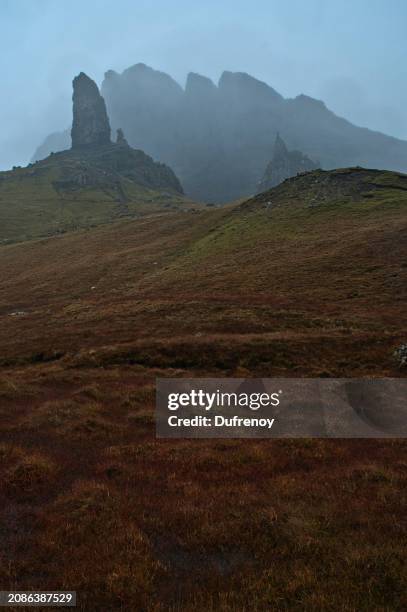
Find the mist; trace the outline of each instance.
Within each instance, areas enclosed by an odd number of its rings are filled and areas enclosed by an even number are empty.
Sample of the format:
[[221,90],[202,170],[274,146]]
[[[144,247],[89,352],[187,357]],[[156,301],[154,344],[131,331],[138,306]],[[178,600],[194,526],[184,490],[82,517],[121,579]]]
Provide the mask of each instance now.
[[405,77],[407,6],[403,0],[384,1],[358,0],[329,5],[321,0],[278,2],[271,0],[247,3],[240,0],[215,2],[210,0],[203,5],[179,0],[175,3],[158,0],[154,3],[128,0],[96,0],[61,2],[49,0],[1,0],[0,46],[2,66],[0,169],[26,164],[38,146],[50,132],[62,130],[69,126],[71,119],[71,80],[80,71],[86,72],[100,85],[107,70],[114,69],[120,72],[139,61],[169,74],[183,86],[190,70],[205,75],[217,82],[223,70],[246,72],[266,82],[286,98],[303,93],[324,101],[331,110],[357,124],[407,140],[407,83]]

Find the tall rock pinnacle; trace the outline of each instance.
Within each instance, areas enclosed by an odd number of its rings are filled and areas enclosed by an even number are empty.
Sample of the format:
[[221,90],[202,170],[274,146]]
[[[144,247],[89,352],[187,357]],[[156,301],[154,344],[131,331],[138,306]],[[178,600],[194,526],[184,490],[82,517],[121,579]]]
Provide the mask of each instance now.
[[110,136],[111,132],[104,99],[100,94],[96,83],[82,72],[73,80],[73,121],[71,133],[73,149],[91,145],[105,145],[111,142]]

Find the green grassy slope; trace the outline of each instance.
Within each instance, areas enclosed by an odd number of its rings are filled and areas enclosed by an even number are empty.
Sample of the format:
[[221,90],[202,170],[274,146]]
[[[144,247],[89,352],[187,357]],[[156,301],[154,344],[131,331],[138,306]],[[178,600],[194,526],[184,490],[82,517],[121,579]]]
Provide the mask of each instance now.
[[126,217],[130,218],[162,211],[189,209],[197,206],[183,195],[181,187],[170,169],[165,166],[156,163],[142,152],[113,145],[98,150],[80,153],[69,151],[53,155],[42,161],[27,167],[0,173],[0,243],[25,240],[93,226]]
[[407,176],[395,173],[355,169],[345,169],[331,172],[317,171],[287,181],[278,187],[227,211],[214,222],[212,227],[195,240],[190,242],[183,252],[156,279],[149,281],[170,290],[175,281],[183,287],[209,287],[213,296],[235,291],[237,295],[251,296],[255,299],[278,299],[312,307],[322,299],[330,311],[339,313],[364,308],[368,317],[370,301],[374,300],[376,306],[385,300],[389,320],[394,307],[399,308],[406,290],[407,258],[407,243],[405,233],[407,218]]

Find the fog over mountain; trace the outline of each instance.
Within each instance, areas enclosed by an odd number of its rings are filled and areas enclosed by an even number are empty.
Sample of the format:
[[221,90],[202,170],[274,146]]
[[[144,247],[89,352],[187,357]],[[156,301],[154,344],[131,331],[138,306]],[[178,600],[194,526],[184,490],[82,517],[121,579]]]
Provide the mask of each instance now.
[[[121,73],[111,70],[106,72],[101,88],[113,130],[122,128],[130,145],[171,166],[180,179],[187,194],[197,200],[223,202],[254,194],[272,156],[276,134],[279,132],[290,150],[295,149],[315,160],[324,168],[359,166],[407,171],[407,142],[353,125],[330,111],[322,101],[303,95],[288,100],[269,85],[245,73],[224,71],[216,85],[205,75],[189,72],[184,89],[168,74],[138,62]],[[50,152],[70,148],[70,132],[51,134],[34,154],[33,161],[47,156]]]
[[69,126],[71,119],[71,84],[73,77],[83,71],[101,85],[106,70],[112,68],[120,73],[129,66],[142,62],[169,74],[184,87],[187,74],[192,71],[208,76],[215,84],[224,70],[245,72],[269,84],[286,98],[293,98],[301,93],[324,101],[328,108],[358,125],[407,139],[407,82],[405,75],[407,5],[404,1],[362,0],[334,3],[317,0],[301,1],[257,0],[251,3],[240,0],[209,0],[202,5],[181,0],[173,3],[163,1],[101,0],[58,2],[51,0],[2,0],[0,10],[0,49],[2,60],[2,86],[0,100],[0,170],[27,163],[38,145],[49,134]]

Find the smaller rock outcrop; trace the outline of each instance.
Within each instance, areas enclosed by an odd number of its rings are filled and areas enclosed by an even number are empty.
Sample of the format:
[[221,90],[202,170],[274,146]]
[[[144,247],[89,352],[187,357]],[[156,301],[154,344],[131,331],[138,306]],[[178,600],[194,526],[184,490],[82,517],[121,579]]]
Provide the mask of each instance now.
[[263,176],[258,186],[258,191],[262,192],[276,186],[288,178],[295,176],[304,172],[311,171],[319,168],[319,164],[315,162],[303,153],[295,150],[291,151],[288,150],[285,143],[278,133],[277,134],[274,149],[273,157],[267,166]]
[[90,146],[97,146],[111,144],[111,131],[105,103],[95,82],[84,73],[82,71],[73,81],[73,121],[71,133],[72,141],[72,148],[75,149]]
[[124,134],[123,130],[120,128],[118,128],[116,132],[116,144],[123,146],[129,146]]

